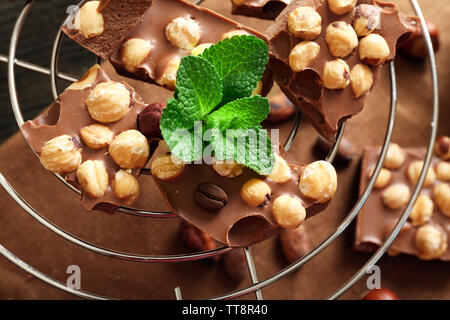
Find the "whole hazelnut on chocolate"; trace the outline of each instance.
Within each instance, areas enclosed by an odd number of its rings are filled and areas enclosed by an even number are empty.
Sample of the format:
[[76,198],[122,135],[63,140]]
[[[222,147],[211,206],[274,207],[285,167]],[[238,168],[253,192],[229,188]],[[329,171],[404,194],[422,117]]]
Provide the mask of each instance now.
[[150,140],[153,139],[162,139],[162,136],[160,128],[160,121],[163,110],[166,106],[166,103],[155,103],[148,105],[145,109],[141,111],[137,118],[137,125],[140,132]]
[[385,288],[380,288],[382,289],[374,289],[369,291],[362,299],[363,300],[400,300],[394,292],[390,290]]
[[385,39],[381,36],[377,34],[371,33],[360,40],[359,45],[359,55],[362,62],[375,66],[383,65],[390,56],[390,51],[389,46]]
[[[399,51],[406,56],[411,58],[418,59],[424,59],[427,55],[427,51],[425,42],[421,26],[417,25],[415,29],[407,40],[400,45]],[[437,27],[434,23],[427,21],[426,24],[430,35],[434,50],[436,53],[440,47],[439,35],[439,31]]]
[[381,14],[380,10],[377,6],[368,4],[361,4],[356,7],[355,12],[355,19],[353,23],[353,26],[358,36],[365,36],[371,33],[375,30],[380,28],[380,18]]
[[320,15],[313,8],[306,6],[300,6],[294,10],[290,13],[287,22],[289,31],[295,36],[301,39],[306,40],[312,40],[320,34],[321,30],[322,19]]
[[450,160],[450,137],[446,136],[439,136],[436,140],[435,146],[434,150],[436,154],[437,155],[444,160]]
[[78,12],[75,18],[74,25],[75,29],[79,30],[79,31],[84,37],[88,39],[101,35],[104,31],[104,19],[102,15],[98,10],[100,5],[100,1],[91,1],[84,4]]

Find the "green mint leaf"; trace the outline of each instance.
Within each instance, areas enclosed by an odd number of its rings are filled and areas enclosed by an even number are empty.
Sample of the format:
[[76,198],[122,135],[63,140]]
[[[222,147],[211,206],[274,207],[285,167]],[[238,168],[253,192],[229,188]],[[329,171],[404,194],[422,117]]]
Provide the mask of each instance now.
[[213,64],[219,75],[223,85],[223,98],[222,105],[239,98],[249,97],[255,89],[265,70],[268,60],[268,46],[264,41],[254,36],[236,36],[231,38],[221,41],[205,50],[201,56]]
[[234,159],[238,163],[242,164],[252,169],[262,175],[270,174],[273,168],[274,162],[274,155],[270,138],[269,138],[266,130],[259,128],[255,129],[238,129],[226,131],[226,134],[218,134],[211,139],[214,146],[215,153],[215,157],[220,160]]
[[207,123],[207,128],[217,128],[221,131],[228,129],[244,129],[259,128],[261,122],[266,118],[270,111],[270,107],[268,99],[258,96],[253,96],[235,100],[225,105],[208,116]]
[[223,87],[219,76],[215,68],[211,63],[200,57],[196,56],[187,56],[182,58],[177,75],[177,82],[174,97],[185,109],[185,116],[190,119],[199,120],[210,112],[221,102],[223,94]]
[[203,144],[197,145],[194,139],[200,135],[200,142],[202,133],[197,130],[196,123],[187,117],[184,106],[177,100],[172,98],[167,103],[167,105],[162,114],[160,122],[160,126],[162,133],[164,139],[168,145],[172,153],[179,158],[186,162],[196,161],[202,158],[202,154]]

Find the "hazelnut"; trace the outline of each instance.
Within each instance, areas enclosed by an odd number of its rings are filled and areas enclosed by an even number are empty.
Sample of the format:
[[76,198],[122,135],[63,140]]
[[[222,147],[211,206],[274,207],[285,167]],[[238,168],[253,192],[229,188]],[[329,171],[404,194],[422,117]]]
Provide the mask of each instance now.
[[102,124],[93,124],[88,126],[84,127],[80,130],[80,135],[84,143],[89,147],[93,149],[100,149],[105,147],[109,145],[113,141],[114,135],[112,131],[106,126]]
[[170,181],[180,177],[183,172],[185,168],[185,163],[179,159],[174,156],[169,154],[165,154],[155,159],[152,164],[152,175],[161,180],[166,181]]
[[96,79],[99,71],[100,67],[97,63],[96,65],[92,66],[82,77],[81,79],[71,84],[67,89],[68,90],[82,90],[91,86]]
[[65,173],[73,171],[78,168],[82,161],[81,149],[77,140],[68,135],[61,135],[46,142],[43,147],[40,154],[40,162],[46,169],[55,173]]
[[[417,24],[415,29],[407,40],[403,42],[399,48],[400,52],[405,55],[411,58],[418,59],[423,59],[427,57],[428,53],[426,45],[423,36],[421,25]],[[440,38],[439,40],[440,33],[438,28],[433,22],[427,21],[426,23],[430,36],[435,53],[439,50],[440,46]]]
[[442,213],[448,217],[450,217],[450,185],[446,183],[442,183],[433,188],[433,198],[437,206]]
[[436,175],[437,179],[444,181],[450,181],[450,163],[448,162],[440,161],[436,166]]
[[362,37],[367,35],[371,33],[375,30],[380,28],[380,19],[381,13],[378,7],[373,5],[365,4],[361,4],[356,7],[355,14],[355,19],[353,23],[354,29],[358,36]]
[[334,13],[339,15],[347,13],[351,11],[355,8],[357,0],[328,0],[329,9]]
[[[407,175],[409,180],[411,184],[416,185],[423,167],[423,161],[414,161],[409,164],[409,165],[407,169]],[[424,187],[428,187],[432,185],[435,181],[436,179],[436,175],[434,170],[431,166],[427,172],[424,184]]]
[[[392,173],[390,170],[383,168],[382,168],[378,176],[374,185],[375,188],[378,189],[382,189],[384,188],[391,182],[392,178]],[[374,169],[369,174],[369,178],[372,177]]]
[[212,43],[203,43],[197,46],[193,49],[192,50],[190,54],[194,56],[198,56],[202,54],[203,54],[204,51],[213,45]]
[[445,233],[433,225],[427,224],[417,229],[415,236],[415,245],[420,253],[419,258],[426,260],[430,260],[438,258],[443,255],[447,248],[447,237]]
[[275,199],[272,208],[272,213],[275,220],[278,225],[283,228],[288,229],[293,229],[298,228],[302,224],[305,219],[306,215],[306,211],[302,204],[301,200],[295,197],[288,195],[281,195]]
[[109,153],[116,163],[123,169],[143,168],[148,161],[150,149],[148,141],[143,134],[136,130],[128,130],[119,134],[111,143],[109,147]]
[[326,62],[323,71],[322,78],[324,87],[328,89],[344,89],[349,85],[350,81],[350,71],[349,67],[345,61],[341,59],[336,59],[331,61]]
[[384,167],[393,170],[400,168],[404,163],[406,159],[406,157],[405,153],[399,145],[395,143],[391,143],[388,149],[388,151],[385,158]]
[[360,40],[359,47],[359,53],[361,61],[370,65],[377,66],[385,63],[388,58],[390,54],[390,50],[388,45],[385,39],[381,36],[373,33],[366,36]]
[[226,33],[222,35],[221,40],[223,40],[237,36],[242,36],[249,35],[249,33],[247,31],[239,29],[240,30],[233,30]]
[[293,71],[298,72],[304,71],[317,56],[320,50],[320,46],[316,42],[310,41],[303,41],[296,45],[292,50],[289,56],[289,62],[290,66]]
[[166,37],[173,45],[178,47],[182,49],[189,50],[194,48],[198,44],[200,37],[200,28],[197,22],[191,18],[179,17],[171,22],[166,28]]
[[84,4],[76,15],[74,23],[75,29],[79,30],[83,35],[84,37],[89,39],[102,34],[104,31],[104,20],[102,14],[98,12],[98,8],[100,4],[100,1],[91,1]]
[[434,207],[434,203],[428,195],[423,195],[419,196],[415,204],[409,217],[413,226],[420,226],[428,222],[431,218],[433,214]]
[[105,165],[102,161],[96,160],[87,160],[81,164],[78,168],[76,173],[77,179],[81,187],[90,197],[94,198],[98,198],[103,197],[108,187],[108,180],[109,180]]
[[263,206],[267,204],[271,193],[271,189],[267,183],[262,180],[258,179],[251,179],[244,184],[241,189],[241,196],[246,203],[250,206],[253,207]]
[[358,39],[357,35],[352,26],[345,22],[341,21],[331,23],[326,30],[326,41],[328,45],[330,52],[333,56],[342,58],[346,57],[352,53],[354,49],[358,46]]
[[227,160],[221,161],[214,158],[212,164],[212,166],[216,173],[224,177],[233,178],[238,176],[242,174],[243,170],[243,169],[242,165],[237,163],[233,160]]
[[278,155],[275,155],[275,160],[274,165],[272,171],[267,177],[271,180],[276,183],[286,183],[290,181],[292,177],[291,174],[291,170],[288,164],[285,159],[284,159]]
[[307,40],[312,40],[318,36],[321,32],[321,28],[322,18],[313,8],[305,6],[297,8],[290,13],[288,19],[288,27],[290,32],[295,36],[302,39]]
[[172,58],[168,63],[161,76],[156,82],[160,85],[166,87],[171,90],[174,90],[176,85],[177,73],[179,67],[181,62],[181,58],[177,56],[177,57]]
[[143,110],[139,114],[137,118],[137,125],[140,132],[149,140],[154,139],[162,139],[162,135],[160,127],[160,121],[163,111],[166,106],[166,103],[154,103],[149,105]]
[[126,201],[126,204],[129,205],[135,201],[138,197],[140,192],[140,187],[138,182],[136,178],[131,174],[124,170],[120,170],[116,172],[112,185],[113,189],[116,196],[123,201]]
[[363,64],[358,64],[353,67],[350,73],[350,80],[353,91],[356,98],[360,97],[367,93],[373,86],[373,74],[371,69],[367,66]]
[[324,203],[332,199],[337,187],[337,177],[335,169],[330,163],[321,160],[312,163],[306,166],[301,173],[299,187],[302,194],[314,200],[319,203]]
[[450,160],[450,137],[446,136],[440,136],[436,139],[435,148],[434,150],[436,154],[437,155],[444,160]]
[[384,190],[382,194],[382,201],[384,205],[391,209],[398,209],[406,205],[408,201],[410,196],[410,192],[409,187],[404,184],[400,183],[391,186]]
[[152,46],[150,42],[145,40],[136,38],[133,38],[126,41],[123,45],[121,49],[121,54],[125,69],[131,72],[135,72],[137,67],[142,64],[144,60],[148,57],[152,50]]
[[118,82],[109,81],[100,83],[92,90],[86,100],[87,109],[91,117],[95,120],[104,123],[109,123],[118,121],[127,115],[130,109],[131,98],[129,90],[122,84]]

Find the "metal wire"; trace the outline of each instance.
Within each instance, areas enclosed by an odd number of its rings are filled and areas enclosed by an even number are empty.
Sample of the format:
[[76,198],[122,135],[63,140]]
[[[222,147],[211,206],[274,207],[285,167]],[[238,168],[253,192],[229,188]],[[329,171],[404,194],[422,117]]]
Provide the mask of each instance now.
[[[382,149],[373,174],[361,196],[348,215],[333,233],[315,249],[302,259],[263,281],[259,282],[256,273],[256,269],[249,248],[244,249],[253,285],[243,289],[213,298],[214,299],[226,299],[235,298],[252,292],[256,293],[258,299],[262,299],[261,288],[271,284],[302,266],[322,251],[344,231],[356,216],[368,197],[381,170],[392,135],[395,120],[397,96],[396,89],[394,63],[389,64],[391,81],[391,105],[388,125]],[[416,186],[405,210],[389,237],[385,242],[359,271],[328,299],[334,299],[338,298],[360,279],[365,273],[385,252],[397,235],[410,213],[424,181],[432,156],[432,147],[436,138],[439,107],[438,102],[438,86],[436,66],[430,37],[419,6],[416,0],[410,0],[417,14],[421,20],[428,51],[433,83],[433,119],[431,125],[431,134],[423,169]],[[173,262],[188,261],[206,258],[225,252],[231,248],[224,247],[205,252],[189,254],[166,256],[144,256],[113,251],[96,246],[74,236],[61,229],[43,217],[23,200],[0,172],[0,183],[14,200],[31,216],[43,225],[70,242],[97,253],[125,260],[147,262]],[[51,70],[16,59],[15,55],[18,39],[24,20],[30,9],[33,1],[28,1],[16,21],[12,35],[8,58],[0,54],[0,61],[8,62],[8,80],[12,107],[19,127],[23,124],[23,118],[19,106],[14,76],[14,65],[51,75],[52,83],[52,91],[57,92],[56,77],[71,81],[77,78],[57,71],[57,63],[59,51],[60,36],[56,37],[52,53]],[[21,268],[47,283],[65,291],[84,298],[97,299],[106,299],[104,297],[82,291],[71,289],[63,284],[40,272],[16,257],[4,247],[0,245],[0,253]],[[326,159],[332,163],[336,154],[345,129],[345,121],[339,128],[336,141]],[[285,144],[286,149],[289,149],[301,123],[301,114],[297,113],[293,128]],[[148,211],[131,208],[124,208],[125,213],[140,216],[149,216]],[[157,217],[171,216],[174,214],[162,212],[158,213],[151,212],[150,216]],[[181,291],[178,286],[175,290],[177,298],[181,299]],[[53,51],[56,55],[53,60]],[[198,5],[203,1],[197,1]]]

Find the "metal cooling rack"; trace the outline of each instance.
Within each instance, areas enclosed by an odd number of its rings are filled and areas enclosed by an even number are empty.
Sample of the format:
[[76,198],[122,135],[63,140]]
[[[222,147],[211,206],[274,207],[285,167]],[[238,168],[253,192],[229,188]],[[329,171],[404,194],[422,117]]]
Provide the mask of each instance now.
[[[351,210],[337,228],[319,245],[303,258],[264,280],[258,280],[257,273],[250,248],[243,248],[245,255],[251,279],[253,284],[248,287],[209,299],[231,299],[255,292],[256,299],[263,300],[262,289],[296,270],[319,254],[338,237],[343,233],[356,216],[364,204],[371,192],[382,167],[392,137],[396,114],[397,92],[394,62],[389,62],[391,89],[391,97],[389,118],[383,146],[373,174],[364,191]],[[439,100],[437,71],[431,39],[421,10],[417,0],[410,0],[412,6],[422,24],[424,38],[427,48],[432,81],[433,111],[429,141],[423,168],[416,185],[405,209],[394,228],[385,241],[365,264],[337,290],[327,298],[333,300],[339,298],[343,294],[365,275],[367,271],[382,257],[405,223],[424,183],[427,171],[430,165],[433,153],[433,146],[436,138],[439,109]],[[92,244],[71,234],[55,225],[32,207],[26,201],[10,184],[0,172],[0,184],[25,212],[51,231],[74,244],[96,253],[114,258],[137,262],[178,262],[198,260],[224,253],[231,249],[225,246],[213,250],[187,254],[171,255],[139,255],[132,253],[119,252]],[[51,59],[50,69],[16,59],[16,50],[23,24],[35,1],[28,0],[22,10],[15,23],[11,37],[8,56],[0,54],[0,61],[8,64],[8,81],[11,104],[18,127],[24,123],[16,88],[14,68],[17,66],[50,76],[52,93],[56,101],[58,95],[57,80],[78,81],[77,77],[58,71],[59,53],[63,34],[59,28],[54,42]],[[39,271],[16,256],[5,247],[0,244],[0,254],[16,265],[35,277],[59,289],[79,297],[91,299],[113,299],[96,294],[71,288],[59,281]],[[115,211],[118,213],[151,218],[172,218],[177,216],[170,212],[159,212],[129,207],[120,207]],[[297,112],[291,132],[284,145],[285,149],[289,149],[301,125],[302,119],[301,113]],[[339,129],[336,141],[326,158],[328,162],[333,162],[345,130],[345,121]],[[75,192],[82,194],[79,190],[69,184],[60,176],[56,175],[60,181]],[[176,299],[182,299],[181,289],[178,287],[174,289]],[[151,175],[151,170],[143,169],[143,174]],[[198,0],[195,4],[201,4],[204,0]]]

